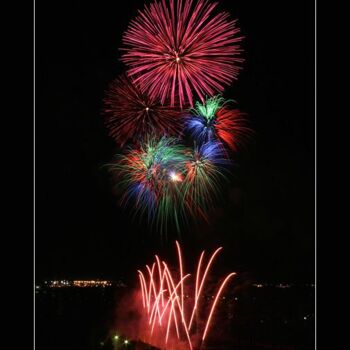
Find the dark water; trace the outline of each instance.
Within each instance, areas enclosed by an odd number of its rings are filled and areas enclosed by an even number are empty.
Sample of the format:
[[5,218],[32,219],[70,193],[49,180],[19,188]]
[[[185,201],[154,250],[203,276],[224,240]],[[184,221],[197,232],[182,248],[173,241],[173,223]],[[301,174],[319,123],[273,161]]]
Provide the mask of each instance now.
[[36,291],[36,318],[35,322],[36,326],[36,349],[67,350],[91,350],[100,349],[100,343],[106,336],[113,319],[116,301],[118,295],[118,291],[112,288],[58,288]]
[[[280,350],[309,350],[314,349],[314,288],[305,287],[277,288],[250,288],[237,292],[233,295],[227,295],[220,305],[219,311],[222,316],[219,322],[213,323],[212,330],[215,334],[215,344],[208,340],[206,346],[202,350],[208,349],[225,350],[261,350],[265,349]],[[116,316],[116,306],[119,299],[127,292],[127,288],[109,288],[64,288],[48,289],[42,288],[36,292],[36,350],[93,350],[114,349],[110,337]],[[135,345],[129,344],[120,348],[139,349]]]

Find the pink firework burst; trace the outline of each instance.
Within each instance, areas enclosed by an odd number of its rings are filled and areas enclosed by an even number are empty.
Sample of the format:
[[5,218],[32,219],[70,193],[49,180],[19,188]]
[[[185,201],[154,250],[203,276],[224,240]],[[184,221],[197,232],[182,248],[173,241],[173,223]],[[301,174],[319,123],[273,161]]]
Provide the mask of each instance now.
[[218,3],[211,3],[207,0],[163,0],[161,2],[157,1],[145,7],[131,23],[123,37],[126,52],[122,56],[122,61],[129,65],[128,74],[140,88],[154,98],[159,98],[162,104],[169,99],[171,105],[178,104],[182,107],[188,104],[193,105],[194,94],[203,101],[206,95],[211,95],[220,92],[236,78],[240,69],[238,63],[244,61],[240,58],[241,50],[239,44],[243,37],[239,35],[240,30],[236,25],[236,20],[230,20],[228,12],[213,13]]
[[112,136],[118,145],[123,146],[126,142],[131,141],[138,143],[140,140],[140,135],[144,134],[158,136],[178,136],[181,132],[180,112],[178,108],[169,106],[162,105],[158,99],[141,92],[139,88],[132,83],[126,76],[121,76],[112,82],[104,100],[105,106],[105,120],[110,136]]
[[[172,270],[169,266],[156,255],[154,263],[150,266],[146,265],[146,271],[138,270],[143,310],[146,317],[142,326],[141,337],[151,344],[154,344],[162,349],[175,350],[187,350],[202,349],[211,329],[214,325],[214,319],[218,304],[228,283],[236,274],[235,272],[228,274],[218,284],[214,283],[211,299],[208,294],[208,277],[215,259],[222,249],[221,247],[215,250],[209,258],[205,259],[205,251],[202,252],[199,258],[196,273],[192,276],[184,272],[184,262],[180,245],[176,242],[179,266],[177,273]],[[189,282],[192,278],[193,283]]]

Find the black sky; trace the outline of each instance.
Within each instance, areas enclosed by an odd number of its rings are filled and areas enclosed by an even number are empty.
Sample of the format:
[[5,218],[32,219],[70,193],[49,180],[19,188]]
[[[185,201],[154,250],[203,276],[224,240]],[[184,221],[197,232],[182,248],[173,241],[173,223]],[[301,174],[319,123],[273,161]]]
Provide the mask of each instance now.
[[[124,70],[123,64],[119,62],[122,33],[144,2],[139,0],[92,2],[72,0],[56,2],[36,1],[36,270],[37,278],[72,278],[103,277],[114,278],[131,276],[135,268],[149,261],[153,253],[160,252],[164,254],[173,250],[173,238],[161,244],[157,235],[151,235],[145,226],[132,221],[126,212],[118,207],[117,198],[113,196],[110,178],[102,166],[110,161],[116,150],[103,125],[101,114],[104,92],[109,82]],[[284,281],[312,281],[314,273],[314,29],[313,1],[276,1],[220,0],[219,8],[228,10],[237,19],[245,37],[244,45],[246,62],[237,82],[225,92],[225,97],[237,100],[240,108],[248,114],[255,133],[254,140],[235,159],[234,177],[226,188],[224,198],[210,226],[184,232],[183,246],[195,256],[202,247],[211,249],[223,244],[225,248],[225,265],[261,280]]]

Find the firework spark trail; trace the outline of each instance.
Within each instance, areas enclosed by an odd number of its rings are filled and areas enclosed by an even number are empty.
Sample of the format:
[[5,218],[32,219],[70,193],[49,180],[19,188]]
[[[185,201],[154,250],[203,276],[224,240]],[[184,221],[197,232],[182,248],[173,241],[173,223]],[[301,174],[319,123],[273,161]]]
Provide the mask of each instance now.
[[171,302],[172,303],[170,311],[170,317],[168,318],[168,322],[166,336],[165,341],[166,345],[168,340],[170,328],[171,322],[172,317],[174,317],[174,320],[176,327],[178,339],[179,337],[179,333],[177,323],[176,315],[174,309],[174,303],[176,298],[174,299],[172,299]]
[[[168,325],[166,339],[166,343],[168,338],[170,328],[171,316],[173,316],[176,331],[178,339],[180,339],[179,329],[178,325],[177,318],[174,305],[175,301],[178,303],[178,296],[176,295],[175,294],[177,289],[180,285],[182,282],[182,280],[181,280],[173,291],[170,298],[169,297],[169,302],[171,299],[171,305],[170,316],[168,320]],[[163,314],[163,316],[166,310],[167,309],[164,309]],[[185,278],[189,277],[189,275],[186,275]],[[175,295],[175,299],[173,296],[173,295]]]
[[[165,308],[163,305],[163,310],[161,313],[159,306],[159,300],[158,296],[160,295],[163,296],[165,291],[169,290],[169,294],[173,285],[168,284],[168,289],[164,290],[161,290],[157,296],[155,296],[156,300],[155,304],[154,304],[158,311],[158,321],[161,326],[161,322],[164,315],[167,310],[169,302],[171,302],[179,286],[182,285],[183,281],[191,275],[187,274],[181,279],[171,293],[167,303],[166,302]],[[153,313],[150,318],[150,322],[148,323],[151,323],[153,317],[152,330],[157,319],[156,318],[155,313]],[[166,274],[166,270],[164,268],[164,275]]]
[[142,276],[142,272],[138,270],[139,274],[139,278],[140,282],[142,295],[143,307],[145,308],[147,304],[146,305],[145,292],[144,277]]
[[213,254],[210,259],[204,272],[199,288],[195,296],[195,301],[191,317],[189,327],[190,330],[192,323],[194,314],[197,308],[199,298],[207,275],[213,262],[215,257],[222,249],[222,247],[219,247]]
[[[190,274],[187,274],[180,280],[172,292],[165,306],[161,315],[161,319],[163,317],[167,309],[169,303],[174,301],[174,299],[179,297],[176,295],[176,292],[179,286],[182,285],[184,280],[190,276]],[[175,295],[175,298],[174,297]]]
[[[149,320],[149,324],[155,324],[151,322],[153,321],[151,320],[156,320],[156,318],[155,314],[158,313],[159,318],[158,318],[160,326],[161,326],[161,320],[159,306],[159,301],[161,297],[161,295],[167,290],[161,290],[157,295],[155,299],[155,301],[152,308],[151,315]],[[153,325],[152,328],[151,335],[153,332]]]
[[[187,339],[189,343],[190,349],[192,349],[192,345],[188,329],[186,325],[186,323],[183,310],[182,305],[179,301],[179,297],[178,296],[174,299],[176,299],[178,306],[181,318],[182,323],[184,327],[184,330],[186,334]],[[169,277],[170,284],[168,282],[168,286],[169,285],[171,285],[173,289],[175,289],[174,285],[174,279],[173,279],[169,269],[165,263],[164,264],[165,268],[167,272],[167,276]],[[181,283],[181,287],[183,284],[183,279],[181,279],[180,281]]]
[[[160,264],[159,269],[160,285],[163,285],[164,275],[167,279],[168,284],[167,286],[168,290],[164,290],[160,287],[159,293],[154,295],[155,300],[149,321],[149,324],[153,323],[152,324],[151,334],[153,333],[153,329],[155,325],[156,319],[156,313],[158,313],[158,320],[160,325],[165,312],[166,313],[169,302],[172,302],[173,296],[176,292],[179,287],[183,285],[183,281],[191,275],[183,276],[176,286],[176,287],[171,283],[169,283],[168,275],[170,272],[168,271],[166,265],[162,272]],[[170,292],[172,287],[173,290],[166,305],[162,305],[163,309],[162,314],[159,307],[159,303],[160,299],[164,296],[164,292],[169,290]],[[156,255],[156,260],[160,263],[159,259]],[[177,321],[175,317],[176,327],[177,328]],[[154,279],[152,285],[155,286]],[[170,274],[170,282],[172,278]],[[153,273],[152,278],[153,280]]]
[[232,273],[228,275],[222,283],[217,293],[211,308],[207,321],[205,329],[203,335],[202,340],[204,341],[207,334],[210,323],[217,303],[222,291],[229,280],[229,279],[235,275],[236,275],[236,273]]
[[[153,263],[152,268],[151,270],[148,265],[146,267],[148,270],[150,278],[150,285],[149,296],[151,299],[151,291],[153,291],[153,294],[154,298],[157,298],[159,294],[158,292],[157,294],[155,283],[153,276],[155,265],[155,263]],[[160,312],[158,306],[155,310],[157,311],[159,318],[160,316]],[[151,318],[152,316],[152,311],[151,313]]]
[[[165,276],[165,270],[162,274],[161,264],[158,256],[156,255],[155,257],[157,262],[158,270],[160,281],[160,283],[159,290],[163,290],[163,284]],[[162,302],[162,306],[164,307],[164,297],[163,293],[161,298]]]
[[168,319],[167,333],[166,340],[167,340],[169,332],[171,319],[173,314],[176,329],[178,338],[180,337],[179,334],[176,314],[174,310],[174,304],[175,300],[179,305],[178,295],[177,297],[176,292],[179,286],[182,285],[184,280],[190,276],[190,274],[187,274],[180,280],[172,292],[164,309],[163,310],[161,317],[162,318],[167,310],[168,306],[168,305],[171,301],[171,304],[170,315]]
[[[194,298],[190,299],[186,298],[186,304],[184,297],[185,283],[189,278],[191,274],[184,274],[182,254],[180,244],[176,241],[179,269],[179,277],[177,282],[165,261],[163,261],[156,255],[151,269],[147,264],[148,278],[146,279],[141,271],[138,270],[142,296],[143,294],[143,307],[146,311],[148,316],[148,324],[150,328],[150,336],[152,337],[157,326],[157,334],[164,334],[164,344],[168,344],[170,337],[173,344],[175,342],[177,348],[181,347],[179,342],[185,337],[189,349],[193,349],[195,333],[191,329],[193,322],[194,316],[199,306],[199,299],[201,295],[209,273],[216,257],[222,249],[222,246],[215,250],[206,264],[204,265],[204,259],[205,251],[201,252],[196,271],[195,281]],[[201,337],[202,344],[207,337],[209,332],[217,305],[224,289],[235,273],[229,273],[219,285],[213,301],[209,308],[210,310],[206,319],[199,323],[205,325]],[[185,309],[191,308],[190,317],[187,321],[186,319]],[[175,329],[175,337],[171,337],[172,329]],[[180,329],[178,319],[180,318],[182,327]],[[155,265],[157,265],[158,273],[155,273]]]
[[[179,243],[176,240],[176,243],[178,254],[180,270],[180,279],[183,280],[183,266],[181,250]],[[183,314],[184,314],[184,286],[182,281],[181,286],[181,306]]]
[[203,102],[205,96],[220,92],[236,78],[240,69],[239,64],[244,60],[239,57],[242,51],[239,44],[243,37],[239,35],[240,30],[236,25],[236,20],[230,20],[228,12],[213,13],[218,3],[211,3],[207,0],[199,0],[195,2],[191,0],[163,0],[146,5],[136,18],[132,20],[123,37],[124,53],[121,60],[128,66],[128,74],[140,88],[143,93],[147,92],[152,98],[159,98],[162,104],[169,99],[171,107],[179,103],[181,108],[187,104],[192,105],[195,93]]
[[198,293],[199,285],[199,279],[201,268],[202,261],[204,257],[205,252],[203,250],[200,256],[197,268],[196,278],[195,291],[195,305],[194,305],[191,317],[189,324],[189,330],[191,327],[193,318],[195,309],[196,307],[196,302]]

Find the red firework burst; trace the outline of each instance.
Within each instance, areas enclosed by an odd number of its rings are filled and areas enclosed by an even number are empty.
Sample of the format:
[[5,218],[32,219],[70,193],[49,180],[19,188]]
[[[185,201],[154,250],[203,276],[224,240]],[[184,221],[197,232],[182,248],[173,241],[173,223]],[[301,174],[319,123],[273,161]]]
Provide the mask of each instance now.
[[122,57],[122,61],[126,63],[129,68],[128,73],[139,86],[143,92],[147,91],[152,98],[159,98],[162,104],[170,98],[170,105],[174,105],[178,102],[182,108],[188,103],[192,106],[194,97],[193,92],[203,101],[206,95],[212,95],[223,90],[225,85],[229,85],[237,76],[240,69],[237,64],[243,61],[240,57],[241,50],[239,44],[243,37],[237,34],[241,31],[236,26],[236,20],[229,20],[229,14],[225,12],[212,14],[218,3],[211,3],[207,0],[199,0],[195,2],[191,0],[162,0],[161,3],[157,1],[145,7],[131,23],[123,37],[126,52]]
[[180,112],[178,108],[162,105],[159,100],[146,94],[141,92],[126,76],[121,76],[112,82],[104,100],[105,104],[106,124],[109,130],[109,133],[114,139],[118,145],[123,146],[127,141],[140,142],[140,135],[169,136],[178,135],[181,133]]
[[243,113],[237,109],[231,109],[226,106],[224,106],[217,111],[216,116],[216,123],[215,127],[218,138],[226,143],[226,145],[234,151],[237,151],[239,145],[244,144],[244,142],[249,136],[252,130],[245,126],[246,120]]

